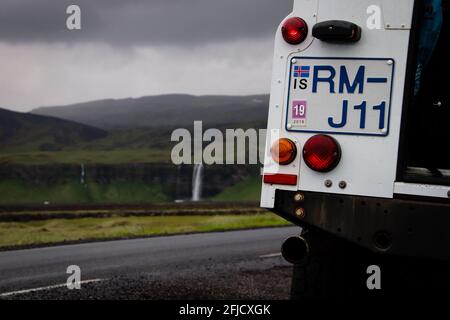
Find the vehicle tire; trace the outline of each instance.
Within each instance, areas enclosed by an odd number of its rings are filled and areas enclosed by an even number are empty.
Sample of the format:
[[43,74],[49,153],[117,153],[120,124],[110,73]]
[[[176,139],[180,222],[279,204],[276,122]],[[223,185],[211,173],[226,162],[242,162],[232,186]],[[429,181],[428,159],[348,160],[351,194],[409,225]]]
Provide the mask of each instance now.
[[[310,231],[305,231],[302,235],[309,243],[310,253],[304,264],[294,265],[291,290],[291,299],[298,300],[306,299],[355,298],[382,298],[409,297],[416,299],[425,291],[427,296],[439,296],[446,295],[450,289],[450,263],[445,261],[399,257],[377,254],[337,237],[321,231]],[[372,265],[380,267],[381,281],[381,290],[368,289],[367,280],[371,274],[367,273],[367,268]]]
[[304,264],[294,266],[291,294],[292,299],[341,297],[347,295],[354,295],[358,285],[351,277],[352,269],[356,272],[355,263],[355,259],[351,252],[359,248],[353,248],[353,245],[328,234],[322,232],[312,231],[307,231],[301,235],[308,241],[310,249],[310,255]]

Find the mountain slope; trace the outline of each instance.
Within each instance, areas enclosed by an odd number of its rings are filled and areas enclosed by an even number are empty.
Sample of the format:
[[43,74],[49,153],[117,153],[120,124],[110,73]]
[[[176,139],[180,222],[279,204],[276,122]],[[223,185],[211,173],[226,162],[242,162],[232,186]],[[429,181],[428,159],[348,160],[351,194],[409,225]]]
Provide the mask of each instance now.
[[54,151],[64,149],[62,148],[76,146],[101,138],[106,137],[108,133],[103,130],[71,121],[26,113],[15,112],[3,109],[0,109],[0,150],[17,151]]
[[45,115],[74,121],[105,129],[153,128],[158,127],[177,127],[192,126],[193,120],[202,120],[205,126],[216,126],[222,124],[244,123],[248,122],[265,123],[267,116],[269,100],[269,95],[237,96],[195,96],[178,94],[180,95],[165,95],[113,100],[101,100],[65,106],[43,107],[32,110],[33,114]]

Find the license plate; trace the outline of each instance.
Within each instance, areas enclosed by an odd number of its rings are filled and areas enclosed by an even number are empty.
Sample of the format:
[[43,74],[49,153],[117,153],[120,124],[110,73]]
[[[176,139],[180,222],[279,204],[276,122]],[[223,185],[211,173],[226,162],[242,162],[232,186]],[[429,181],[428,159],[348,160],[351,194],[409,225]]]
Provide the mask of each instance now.
[[286,113],[286,130],[292,131],[323,133],[387,136],[389,132],[389,119],[391,103],[392,83],[395,63],[393,59],[375,58],[323,58],[295,57],[291,59],[288,95]]

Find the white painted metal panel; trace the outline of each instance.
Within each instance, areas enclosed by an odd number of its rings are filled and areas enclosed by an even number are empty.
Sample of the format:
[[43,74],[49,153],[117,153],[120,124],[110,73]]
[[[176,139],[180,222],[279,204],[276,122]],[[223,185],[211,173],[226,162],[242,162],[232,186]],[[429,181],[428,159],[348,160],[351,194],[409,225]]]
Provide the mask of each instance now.
[[[360,42],[349,44],[330,43],[311,38],[311,33],[303,46],[291,46],[284,41],[279,27],[276,34],[268,125],[268,131],[279,130],[279,135],[297,141],[300,152],[293,164],[289,166],[280,166],[279,172],[299,175],[298,184],[296,188],[263,184],[261,203],[262,207],[273,207],[273,198],[275,189],[291,190],[296,189],[301,190],[342,194],[393,198],[394,191],[404,86],[409,39],[409,29],[369,29],[366,25],[368,17],[367,8],[375,4],[381,7],[382,1],[374,0],[295,0],[294,11],[290,16],[298,16],[307,20],[310,31],[315,23],[328,20],[345,20],[358,24],[362,29],[362,36]],[[395,71],[393,77],[389,133],[385,136],[337,135],[331,134],[340,144],[342,151],[342,157],[338,166],[329,173],[321,173],[313,171],[307,167],[301,158],[301,148],[313,133],[287,131],[284,125],[288,108],[287,103],[291,59],[298,56],[303,57],[346,58],[350,57],[367,58],[389,58],[395,61]],[[264,172],[273,171],[272,161],[268,155],[271,141],[269,136],[266,146],[266,161]],[[409,23],[412,18],[413,0],[397,0],[404,3]],[[334,184],[327,189],[323,182],[328,179]],[[339,188],[339,181],[345,181],[347,185],[345,189]]]
[[382,14],[384,22],[384,28],[389,29],[411,29],[413,10],[413,6],[412,1],[406,0],[380,0],[381,4]]

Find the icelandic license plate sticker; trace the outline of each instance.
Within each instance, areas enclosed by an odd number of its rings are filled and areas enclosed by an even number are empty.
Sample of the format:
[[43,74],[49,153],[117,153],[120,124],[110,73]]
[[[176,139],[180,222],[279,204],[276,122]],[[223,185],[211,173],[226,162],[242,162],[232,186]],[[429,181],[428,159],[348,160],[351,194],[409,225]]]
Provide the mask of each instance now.
[[343,134],[368,135],[386,136],[389,131],[389,122],[394,64],[393,59],[365,58],[323,58],[293,57],[291,61],[289,70],[290,74],[287,103],[289,112],[286,112],[286,129],[290,131]]
[[292,123],[299,126],[305,126],[306,124],[307,103],[307,101],[305,100],[294,100],[292,103]]

